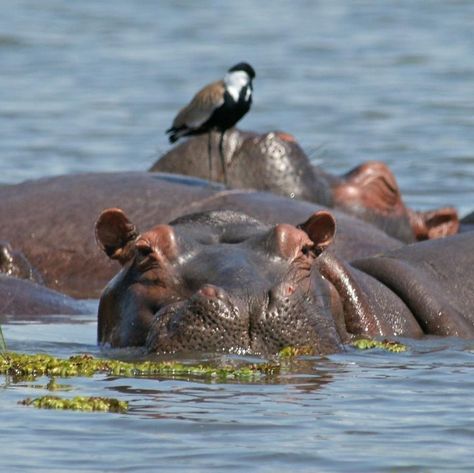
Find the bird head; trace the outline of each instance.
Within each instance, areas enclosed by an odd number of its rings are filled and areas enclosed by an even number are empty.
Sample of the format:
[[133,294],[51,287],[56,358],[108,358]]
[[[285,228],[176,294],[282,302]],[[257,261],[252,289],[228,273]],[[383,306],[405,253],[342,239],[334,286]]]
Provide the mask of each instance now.
[[256,75],[255,71],[252,66],[247,63],[243,62],[241,62],[231,67],[228,71],[228,73],[236,72],[241,71],[245,72],[249,77],[251,81],[252,80],[256,77]]

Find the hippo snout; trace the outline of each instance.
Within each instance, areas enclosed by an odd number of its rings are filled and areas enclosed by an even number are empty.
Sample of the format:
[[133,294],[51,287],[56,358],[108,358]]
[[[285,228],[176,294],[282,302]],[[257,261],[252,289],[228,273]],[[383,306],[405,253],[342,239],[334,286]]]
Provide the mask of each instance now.
[[248,315],[234,302],[224,289],[210,284],[203,286],[188,299],[162,308],[156,315],[153,323],[150,328],[145,347],[150,351],[164,353],[172,353],[180,351],[191,351],[210,352],[223,351],[243,353],[247,351],[249,346],[249,322]]

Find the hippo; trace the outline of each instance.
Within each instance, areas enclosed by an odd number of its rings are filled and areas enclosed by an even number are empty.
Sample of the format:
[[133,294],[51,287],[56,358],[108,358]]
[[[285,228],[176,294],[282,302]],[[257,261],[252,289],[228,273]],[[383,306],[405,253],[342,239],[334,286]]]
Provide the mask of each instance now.
[[[325,209],[315,204],[274,195],[270,193],[231,189],[199,179],[176,175],[142,172],[96,173],[50,177],[13,185],[0,186],[0,214],[2,218],[2,238],[11,242],[17,250],[21,251],[40,275],[47,287],[80,299],[99,297],[101,290],[117,270],[112,262],[103,261],[94,240],[94,221],[100,211],[108,207],[122,207],[141,228],[149,227],[158,221],[168,222],[187,213],[221,209],[240,211],[265,223],[274,224],[284,221],[295,225],[312,212]],[[351,259],[398,247],[403,244],[372,225],[338,211],[333,211],[338,223],[338,233],[332,246],[335,252],[345,259]]]
[[10,276],[0,273],[0,316],[13,316],[17,319],[27,317],[32,317],[48,315],[70,315],[91,314],[93,311],[88,304],[47,288],[30,280]]
[[58,314],[67,315],[85,314],[92,312],[84,302],[79,301],[47,288],[42,285],[42,278],[22,253],[13,249],[9,242],[0,242],[0,315],[16,316],[32,316]]
[[[424,212],[415,212],[404,205],[395,176],[383,162],[370,161],[360,165],[341,176],[330,175],[312,164],[293,136],[287,133],[275,131],[261,134],[233,129],[226,130],[223,149],[227,166],[227,183],[230,188],[250,188],[320,204],[326,207],[340,210],[374,224],[392,236],[405,242],[442,237],[456,233],[460,227],[456,210],[450,207]],[[208,159],[208,140],[212,141],[214,149],[221,135],[215,132],[210,136],[196,136],[174,147],[151,166],[150,171],[176,173],[222,182],[224,178],[219,158],[215,152],[211,157],[213,174],[209,175],[207,163]]]
[[222,210],[200,212],[181,217],[167,224],[159,224],[142,233],[120,208],[111,208],[101,212],[95,227],[97,243],[108,258],[119,263],[121,269],[106,286],[100,298],[98,316],[98,340],[100,344],[115,347],[139,346],[156,353],[196,352],[226,352],[244,354],[271,355],[288,346],[309,349],[316,355],[338,352],[355,336],[420,337],[425,334],[474,338],[474,232],[407,245],[378,254],[355,259],[349,263],[332,250],[336,233],[336,218],[328,210],[318,210],[296,225],[285,223],[267,224],[241,212]]

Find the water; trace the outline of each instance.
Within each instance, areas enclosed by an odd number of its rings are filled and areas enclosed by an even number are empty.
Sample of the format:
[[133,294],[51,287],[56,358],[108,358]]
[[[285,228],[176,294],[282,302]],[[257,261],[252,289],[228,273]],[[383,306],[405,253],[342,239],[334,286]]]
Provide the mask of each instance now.
[[[353,350],[326,358],[308,358],[281,377],[264,383],[218,383],[203,379],[130,379],[104,376],[59,380],[71,386],[72,392],[59,392],[61,396],[84,395],[113,396],[130,402],[130,411],[126,414],[84,413],[38,410],[16,404],[23,398],[50,394],[45,388],[47,378],[7,385],[1,390],[0,415],[0,464],[2,471],[15,472],[87,471],[94,472],[214,471],[257,472],[293,471],[304,472],[419,472],[472,471],[472,444],[474,437],[474,408],[472,402],[474,363],[474,344],[450,340],[431,339],[421,342],[407,341],[411,350],[405,353],[361,352]],[[10,324],[3,327],[11,348],[27,352],[48,351],[64,356],[80,352],[99,354],[94,342],[96,325],[94,316],[63,321],[52,318],[43,324]]]
[[[146,169],[168,146],[164,133],[177,111],[203,84],[220,77],[229,66],[244,59],[257,70],[254,105],[240,127],[258,131],[280,129],[293,133],[315,162],[338,174],[368,159],[384,160],[393,169],[408,204],[421,209],[452,204],[464,214],[472,210],[474,199],[474,34],[474,5],[473,1],[407,0],[393,2],[328,0],[324,1],[223,2],[213,1],[106,1],[0,0],[0,182],[15,182],[47,175],[75,172]],[[379,471],[396,472],[472,471],[473,419],[472,395],[473,345],[435,339],[413,344],[407,354],[349,352],[323,360],[315,359],[278,382],[258,384],[216,384],[198,380],[135,380],[100,377],[64,381],[73,386],[75,394],[116,396],[130,401],[131,413],[124,415],[40,411],[15,404],[26,396],[43,394],[47,380],[7,385],[0,392],[0,470],[9,472],[42,471]],[[46,351],[63,356],[80,351],[96,353],[94,315],[74,322],[53,319],[40,324],[5,324],[4,329],[10,348],[22,351]]]

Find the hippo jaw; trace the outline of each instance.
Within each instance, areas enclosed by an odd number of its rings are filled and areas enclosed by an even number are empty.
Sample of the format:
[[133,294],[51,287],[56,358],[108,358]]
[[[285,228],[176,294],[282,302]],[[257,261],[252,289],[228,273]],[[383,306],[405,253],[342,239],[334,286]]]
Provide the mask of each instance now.
[[[160,225],[142,235],[135,236],[128,218],[116,208],[104,212],[99,218],[96,228],[98,242],[112,258],[121,261],[122,269],[104,291],[99,308],[99,342],[118,346],[143,345],[150,352],[177,352],[186,351],[267,354],[275,353],[288,346],[311,348],[314,353],[326,353],[340,350],[341,341],[330,311],[327,284],[321,275],[312,271],[314,259],[332,240],[335,228],[332,216],[326,212],[315,214],[298,229],[289,225],[278,225],[273,228],[254,227],[254,231],[244,231],[203,238],[203,228],[196,230],[200,240],[193,239],[193,226],[177,224],[173,227]],[[235,234],[244,235],[236,239]]]

